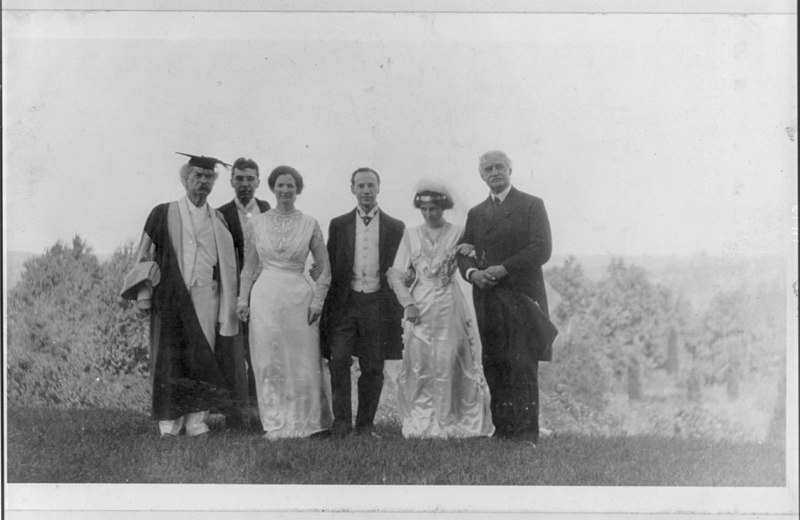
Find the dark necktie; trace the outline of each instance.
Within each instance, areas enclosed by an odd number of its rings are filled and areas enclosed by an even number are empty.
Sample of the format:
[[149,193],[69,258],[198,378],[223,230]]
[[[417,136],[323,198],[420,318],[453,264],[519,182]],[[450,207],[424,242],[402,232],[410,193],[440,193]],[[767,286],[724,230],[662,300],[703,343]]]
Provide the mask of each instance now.
[[360,217],[364,223],[365,226],[368,226],[371,221],[373,217],[366,215],[364,215]]
[[500,213],[501,205],[502,203],[499,198],[495,197],[492,198],[491,212],[492,218]]

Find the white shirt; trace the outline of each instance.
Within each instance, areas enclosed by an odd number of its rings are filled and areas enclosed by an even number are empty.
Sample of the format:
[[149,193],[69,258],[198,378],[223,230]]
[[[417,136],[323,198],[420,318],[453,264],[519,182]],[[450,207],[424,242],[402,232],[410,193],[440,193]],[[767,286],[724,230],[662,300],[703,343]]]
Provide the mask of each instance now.
[[501,192],[499,194],[495,194],[490,192],[490,194],[493,200],[495,199],[499,199],[500,203],[502,204],[510,191],[512,187],[510,183],[509,184],[506,189],[505,189]]
[[255,196],[248,202],[247,206],[243,205],[238,198],[234,198],[234,202],[237,208],[239,220],[241,227],[244,230],[250,218],[255,214],[260,214],[261,212],[256,202]]
[[182,249],[183,257],[182,274],[187,287],[210,285],[213,280],[213,268],[217,263],[217,251],[210,211],[210,207],[207,203],[198,208],[185,197],[178,202],[182,221]]
[[234,202],[237,208],[237,212],[243,235],[243,248],[247,248],[250,240],[252,240],[252,235],[246,231],[250,219],[254,216],[262,213],[262,212],[256,201],[254,196],[245,207],[238,198],[234,198]]
[[357,208],[356,215],[356,224],[353,278],[351,282],[351,289],[358,292],[371,293],[379,291],[380,287],[379,242],[379,220],[378,216],[379,210],[377,205],[366,215],[372,217],[369,225],[365,225],[362,219],[363,214],[361,208]]

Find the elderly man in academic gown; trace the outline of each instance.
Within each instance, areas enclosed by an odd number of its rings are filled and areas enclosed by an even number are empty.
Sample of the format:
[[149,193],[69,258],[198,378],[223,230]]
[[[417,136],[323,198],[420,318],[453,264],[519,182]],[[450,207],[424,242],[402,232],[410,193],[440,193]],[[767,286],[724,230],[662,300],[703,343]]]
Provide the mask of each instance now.
[[215,408],[224,413],[231,411],[232,403],[214,353],[221,339],[235,336],[239,331],[239,320],[235,314],[237,285],[236,259],[232,237],[222,216],[208,205],[207,200],[218,174],[215,170],[217,164],[228,165],[214,158],[184,154],[191,158],[180,168],[180,178],[187,194],[179,200],[158,205],[150,212],[138,250],[136,267],[125,277],[122,297],[137,300],[137,307],[150,315],[151,334],[150,367],[153,380],[152,415],[158,422],[162,437],[179,435],[183,430],[188,436],[201,436],[209,431],[207,420],[210,408]]

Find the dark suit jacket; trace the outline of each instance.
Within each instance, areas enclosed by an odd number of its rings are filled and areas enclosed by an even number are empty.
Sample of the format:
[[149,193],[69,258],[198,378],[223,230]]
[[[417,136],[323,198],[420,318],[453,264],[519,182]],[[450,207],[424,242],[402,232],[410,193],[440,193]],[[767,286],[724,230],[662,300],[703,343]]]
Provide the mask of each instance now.
[[[355,243],[356,209],[348,213],[332,219],[329,226],[327,247],[331,266],[332,281],[324,306],[321,318],[320,329],[323,354],[326,358],[330,358],[330,335],[337,324],[346,305],[353,274]],[[388,283],[386,273],[392,265],[404,231],[404,223],[387,215],[384,211],[380,209],[379,214],[380,233],[379,238],[380,300],[380,317],[381,325],[379,333],[380,342],[385,359],[402,359],[402,325],[403,310]]]
[[[243,231],[239,220],[237,207],[234,200],[233,200],[217,209],[223,214],[226,223],[228,223],[229,229],[233,238],[235,251],[236,250],[238,271],[240,272],[243,267],[244,244]],[[256,199],[256,203],[260,209],[262,213],[267,211],[271,208],[268,202]]]
[[[481,268],[502,264],[510,274],[499,282],[496,288],[506,288],[523,293],[538,303],[544,312],[548,313],[547,296],[545,290],[542,267],[550,258],[552,247],[549,221],[543,201],[539,198],[522,192],[512,187],[498,213],[492,216],[491,197],[469,210],[463,237],[460,242],[475,245],[476,260],[458,254],[457,259],[460,271],[466,279],[466,270],[472,267]],[[473,294],[476,310],[486,308],[484,300],[493,289],[482,290],[473,285]],[[478,315],[479,324],[486,318]]]

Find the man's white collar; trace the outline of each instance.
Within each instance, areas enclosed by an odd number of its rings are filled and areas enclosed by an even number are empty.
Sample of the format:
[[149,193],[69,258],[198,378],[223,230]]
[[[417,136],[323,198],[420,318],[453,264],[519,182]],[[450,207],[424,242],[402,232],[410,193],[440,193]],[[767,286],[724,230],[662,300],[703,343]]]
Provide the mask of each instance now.
[[254,210],[256,205],[256,201],[255,197],[251,198],[247,205],[243,204],[237,196],[234,201],[238,208],[246,212],[250,212]]
[[367,216],[374,217],[376,216],[379,209],[379,208],[376,204],[369,212],[365,214],[360,206],[357,206],[357,214],[360,216]]
[[199,207],[195,206],[188,198],[188,194],[187,196],[184,196],[184,199],[188,208],[190,213],[192,214],[196,213],[200,211],[207,211],[208,202],[207,201],[202,205]]
[[499,199],[501,203],[504,202],[505,199],[512,188],[511,184],[509,184],[506,189],[505,189],[501,192],[498,194],[494,194],[492,191],[491,195],[492,199]]

